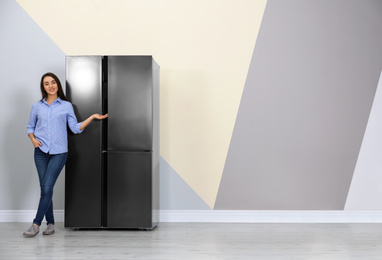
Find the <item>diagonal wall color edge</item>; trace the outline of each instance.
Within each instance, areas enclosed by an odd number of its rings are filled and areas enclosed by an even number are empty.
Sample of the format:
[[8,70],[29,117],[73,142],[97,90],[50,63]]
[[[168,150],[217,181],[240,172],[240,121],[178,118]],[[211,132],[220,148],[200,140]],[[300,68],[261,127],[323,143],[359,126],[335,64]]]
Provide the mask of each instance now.
[[199,195],[193,191],[191,187],[181,178],[169,164],[161,157],[160,160],[160,210],[208,210],[212,209],[201,199]]
[[342,1],[281,1],[269,0],[267,5],[247,79],[215,206],[215,209],[264,210],[343,210],[375,91],[376,83],[382,64],[381,36],[378,32],[382,25],[381,16],[382,4],[375,1],[356,2],[352,1],[344,5]]
[[[16,94],[15,89],[21,89],[13,84],[20,84],[23,88],[23,93],[27,93],[24,98],[30,97],[28,101],[22,102],[26,107],[21,113],[23,119],[16,124],[10,123],[17,128],[11,131],[15,134],[6,134],[9,138],[9,142],[16,144],[21,142],[20,147],[26,146],[21,156],[29,159],[27,164],[19,164],[12,166],[13,170],[2,169],[1,184],[11,184],[1,188],[2,198],[6,198],[5,205],[0,201],[0,208],[10,209],[15,204],[20,204],[17,208],[24,209],[24,204],[34,205],[38,201],[38,197],[28,195],[28,189],[38,190],[38,181],[32,159],[33,153],[30,142],[26,135],[25,130],[31,105],[40,98],[39,83],[41,75],[47,71],[53,71],[62,79],[64,79],[65,55],[17,3],[12,0],[5,0],[1,2],[0,9],[5,12],[1,15],[0,32],[4,39],[0,44],[0,52],[4,58],[0,63],[1,69],[0,83],[4,92],[12,96]],[[206,203],[195,193],[167,163],[162,157],[161,160],[161,206],[166,210],[203,210],[210,209]],[[56,208],[63,208],[64,171],[63,170],[56,186],[54,203]],[[7,149],[2,158],[9,158],[1,164],[7,169],[13,159],[20,157],[20,150],[17,157],[13,155],[16,150],[10,149],[6,144]],[[8,187],[20,186],[16,183],[16,179],[23,179],[27,180],[23,185],[29,185],[22,189],[26,192],[18,192],[17,196],[12,195]],[[23,77],[18,77],[21,70]],[[25,50],[25,42],[29,47]],[[28,175],[20,178],[23,173]],[[28,201],[24,196],[30,197]],[[23,167],[28,167],[26,171]]]
[[381,73],[377,89],[372,108],[363,140],[353,177],[348,196],[346,201],[345,210],[382,210],[382,174],[382,162],[381,158],[382,150],[382,81],[382,71]]
[[[38,178],[33,160],[33,153],[34,149],[26,133],[26,126],[29,119],[29,114],[33,103],[41,99],[40,85],[40,79],[43,74],[49,71],[53,72],[63,80],[65,76],[65,54],[33,20],[15,0],[0,0],[0,86],[3,98],[0,104],[0,109],[4,112],[2,116],[2,126],[0,133],[0,210],[34,210],[38,207],[39,195],[39,189]],[[53,201],[56,209],[63,209],[64,201],[64,173],[63,171],[56,184]]]

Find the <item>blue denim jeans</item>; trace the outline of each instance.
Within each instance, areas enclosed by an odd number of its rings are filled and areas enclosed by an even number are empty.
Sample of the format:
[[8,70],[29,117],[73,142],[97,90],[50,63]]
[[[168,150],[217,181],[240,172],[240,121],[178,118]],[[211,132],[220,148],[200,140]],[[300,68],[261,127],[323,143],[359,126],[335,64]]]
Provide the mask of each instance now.
[[34,218],[33,223],[40,226],[43,220],[44,216],[48,224],[54,224],[53,205],[52,201],[53,193],[53,189],[57,179],[60,173],[66,162],[67,157],[67,153],[56,154],[52,155],[42,152],[39,148],[35,148],[34,157],[35,163],[38,173],[41,191],[40,199],[38,208],[35,219]]

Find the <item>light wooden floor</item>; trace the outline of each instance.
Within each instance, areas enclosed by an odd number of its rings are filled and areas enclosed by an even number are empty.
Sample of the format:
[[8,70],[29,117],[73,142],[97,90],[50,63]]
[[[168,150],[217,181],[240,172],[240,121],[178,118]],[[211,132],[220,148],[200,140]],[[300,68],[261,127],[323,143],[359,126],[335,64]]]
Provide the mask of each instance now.
[[231,224],[187,223],[162,223],[152,231],[74,231],[63,229],[63,223],[56,223],[56,234],[49,236],[43,236],[42,231],[34,238],[23,238],[22,233],[29,227],[29,223],[0,223],[0,260],[19,259],[90,259],[94,260],[99,259],[107,260],[116,259],[206,259],[210,260],[221,259],[259,259],[263,260],[272,259],[291,259],[295,260],[330,259],[336,260],[347,259],[360,259],[365,260],[382,259],[382,224]]

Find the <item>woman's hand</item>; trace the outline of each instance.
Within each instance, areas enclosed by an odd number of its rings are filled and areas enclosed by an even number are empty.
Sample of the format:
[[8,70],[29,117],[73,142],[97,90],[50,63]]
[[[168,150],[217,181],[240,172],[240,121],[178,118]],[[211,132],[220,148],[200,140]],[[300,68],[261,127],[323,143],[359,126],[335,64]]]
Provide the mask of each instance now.
[[34,138],[32,141],[34,147],[37,148],[42,145],[40,141]]
[[30,133],[29,136],[31,140],[34,147],[37,148],[42,145],[40,141],[36,139],[33,133]]
[[80,130],[81,130],[88,126],[93,119],[97,119],[101,120],[107,118],[108,116],[108,114],[102,115],[98,114],[94,114],[92,115],[82,122],[81,123]]
[[94,118],[100,120],[104,119],[108,117],[108,114],[103,115],[97,114],[93,114]]

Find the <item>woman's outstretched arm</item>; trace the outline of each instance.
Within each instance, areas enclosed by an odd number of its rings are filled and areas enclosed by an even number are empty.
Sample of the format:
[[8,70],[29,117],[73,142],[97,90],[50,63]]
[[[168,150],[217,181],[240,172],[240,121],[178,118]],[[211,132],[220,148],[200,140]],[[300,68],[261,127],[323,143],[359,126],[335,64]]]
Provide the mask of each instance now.
[[82,122],[81,123],[80,130],[82,130],[87,126],[91,123],[90,122],[94,120],[95,119],[101,120],[107,118],[108,116],[108,114],[102,115],[98,114],[94,114],[92,115]]

